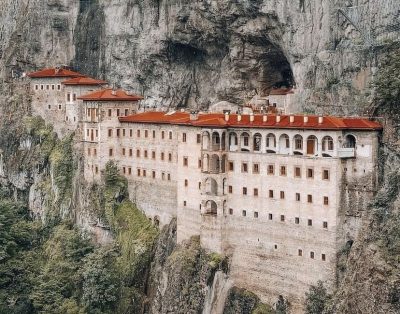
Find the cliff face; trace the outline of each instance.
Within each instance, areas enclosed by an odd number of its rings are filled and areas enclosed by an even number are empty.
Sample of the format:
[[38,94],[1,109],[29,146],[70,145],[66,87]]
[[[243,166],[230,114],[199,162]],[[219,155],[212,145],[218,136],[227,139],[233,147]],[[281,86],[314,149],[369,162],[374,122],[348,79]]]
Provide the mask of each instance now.
[[[397,0],[361,0],[357,1],[325,0],[262,0],[250,1],[206,0],[200,1],[178,0],[92,0],[88,1],[50,0],[9,0],[0,9],[0,78],[8,80],[11,74],[51,65],[68,64],[89,75],[107,78],[110,82],[144,94],[148,105],[159,103],[168,106],[205,107],[221,99],[241,103],[256,93],[262,94],[275,85],[296,85],[298,92],[295,110],[321,113],[360,114],[371,105],[369,84],[389,41],[398,39],[397,22],[400,6]],[[334,313],[394,313],[399,310],[399,284],[398,253],[398,179],[398,147],[388,140],[381,163],[383,187],[364,222],[359,238],[341,260],[343,273],[332,307]],[[0,114],[3,124],[0,135],[0,171],[1,183],[11,186],[17,199],[31,200],[32,209],[38,204],[38,214],[47,197],[34,189],[29,190],[31,183],[41,185],[42,179],[51,180],[49,162],[31,154],[30,138],[20,138],[21,115],[29,114],[29,101],[23,91],[25,86],[3,83],[0,87]],[[195,304],[190,304],[190,294],[180,303],[182,310],[199,311],[207,300],[207,286],[212,286],[206,263],[207,259],[199,247],[187,247],[194,257],[184,250],[175,252],[173,227],[158,240],[148,288],[149,312],[176,310],[175,297],[182,289],[181,279],[185,276],[201,287],[188,282],[184,288],[196,293]],[[237,297],[233,290],[232,299],[228,298],[227,311],[254,306],[257,302]],[[193,272],[188,275],[186,266],[173,260],[180,254],[186,256],[192,262],[201,261],[200,269],[188,264]],[[73,194],[66,197],[77,207],[87,207],[85,197]],[[78,211],[76,220],[84,226],[92,217],[87,213]],[[398,134],[398,123],[388,119],[394,134]],[[75,180],[75,190],[85,190]],[[98,237],[110,241],[102,230]],[[392,118],[393,114],[381,113],[387,118]],[[356,22],[351,24],[343,15]],[[357,9],[345,8],[354,4]]]
[[396,30],[396,19],[400,5],[394,0],[379,1],[363,0],[355,1],[334,0],[307,1],[275,0],[240,1],[130,0],[108,1],[103,0],[81,1],[54,0],[43,1],[10,0],[8,5],[0,8],[0,29],[4,30],[0,48],[4,56],[5,65],[19,64],[22,69],[31,68],[30,64],[15,61],[28,62],[39,67],[47,65],[68,64],[88,74],[107,78],[111,82],[147,95],[147,104],[159,103],[174,106],[204,107],[221,99],[241,103],[256,93],[263,94],[274,85],[288,85],[295,84],[299,92],[294,110],[346,113],[361,113],[369,100],[364,90],[375,68],[375,57],[379,53],[381,45],[398,37]]

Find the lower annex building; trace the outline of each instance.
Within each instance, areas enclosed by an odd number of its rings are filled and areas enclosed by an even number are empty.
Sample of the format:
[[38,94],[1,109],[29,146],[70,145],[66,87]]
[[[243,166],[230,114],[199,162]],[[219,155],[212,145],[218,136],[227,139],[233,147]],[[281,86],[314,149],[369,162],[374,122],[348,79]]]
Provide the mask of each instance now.
[[[236,285],[247,288],[260,296],[263,301],[274,303],[280,294],[291,300],[294,307],[300,308],[306,291],[319,280],[335,286],[336,276],[337,254],[347,242],[356,236],[362,215],[375,191],[377,183],[377,159],[380,125],[366,119],[323,116],[264,114],[161,112],[140,112],[140,96],[129,94],[121,90],[104,89],[103,81],[96,83],[95,88],[79,88],[88,93],[76,92],[77,85],[65,85],[57,76],[55,87],[58,102],[68,102],[67,93],[71,93],[69,114],[76,112],[75,127],[80,130],[84,155],[84,177],[89,182],[99,181],[108,160],[114,160],[128,180],[130,197],[155,223],[167,224],[173,217],[178,217],[177,237],[179,242],[199,234],[203,248],[231,256],[231,275]],[[41,100],[51,98],[46,92],[48,83],[52,93],[52,78],[45,78],[44,89],[32,75],[32,90],[40,96],[35,103],[36,112],[47,117],[48,103]],[[61,112],[60,117],[53,115],[62,130],[68,119]],[[73,81],[87,81],[74,74]]]

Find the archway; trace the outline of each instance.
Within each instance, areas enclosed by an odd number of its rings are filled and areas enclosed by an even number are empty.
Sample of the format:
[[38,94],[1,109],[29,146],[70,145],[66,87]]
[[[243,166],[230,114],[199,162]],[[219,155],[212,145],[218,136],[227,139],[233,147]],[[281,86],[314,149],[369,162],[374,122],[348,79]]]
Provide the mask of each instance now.
[[318,145],[318,141],[316,136],[312,135],[307,138],[307,155],[316,155]]
[[256,133],[253,137],[253,151],[255,152],[259,152],[261,151],[261,147],[262,137],[260,133]]
[[230,133],[229,134],[229,151],[233,152],[238,150],[238,137],[236,133],[232,132]]
[[217,216],[218,210],[217,211],[217,206],[216,202],[212,200],[208,200],[206,203],[206,207],[205,214],[208,215]]
[[218,185],[216,180],[212,178],[207,178],[205,181],[205,192],[207,195],[211,195],[214,196],[218,195]]
[[356,148],[356,139],[354,135],[350,134],[349,134],[345,136],[345,140],[343,146],[345,148]]

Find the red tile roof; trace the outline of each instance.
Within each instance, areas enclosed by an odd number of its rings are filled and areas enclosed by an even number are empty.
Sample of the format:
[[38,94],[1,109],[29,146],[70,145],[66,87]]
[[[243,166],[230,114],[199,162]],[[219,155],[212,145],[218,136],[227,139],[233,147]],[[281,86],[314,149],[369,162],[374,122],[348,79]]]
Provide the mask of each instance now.
[[95,79],[88,77],[78,77],[70,79],[62,82],[62,84],[67,85],[103,85],[107,84],[107,82],[102,80]]
[[362,118],[344,118],[329,116],[324,116],[322,123],[318,123],[318,116],[308,116],[308,122],[304,122],[304,116],[300,115],[294,116],[294,121],[290,123],[290,115],[284,115],[280,116],[280,122],[276,122],[276,115],[268,115],[266,123],[263,120],[263,115],[254,115],[254,121],[250,121],[250,115],[241,115],[241,121],[238,121],[238,114],[230,114],[227,122],[223,113],[213,113],[199,114],[197,120],[190,120],[190,114],[182,112],[176,112],[171,114],[167,114],[163,112],[145,112],[141,113],[119,118],[119,122],[130,123],[143,123],[160,124],[187,125],[204,127],[235,128],[243,128],[298,129],[311,129],[338,130],[342,129],[365,130],[379,130],[383,128],[379,123]]
[[110,89],[106,89],[100,90],[77,98],[79,99],[87,101],[135,101],[143,99],[143,97],[138,95],[130,94],[123,90],[117,90],[113,91],[113,89],[109,88]]
[[45,69],[27,74],[29,77],[34,78],[40,78],[61,77],[72,77],[70,78],[79,77],[84,77],[84,75],[67,69],[61,68],[58,69],[54,68],[47,68],[49,69]]

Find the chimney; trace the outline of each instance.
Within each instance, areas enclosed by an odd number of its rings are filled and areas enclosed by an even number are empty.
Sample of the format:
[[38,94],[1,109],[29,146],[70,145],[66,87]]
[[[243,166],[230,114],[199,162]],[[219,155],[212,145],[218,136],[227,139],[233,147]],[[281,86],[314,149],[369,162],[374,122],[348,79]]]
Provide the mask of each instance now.
[[308,123],[308,116],[304,116],[303,119],[304,119],[304,123]]
[[290,115],[290,123],[293,123],[294,122],[294,118],[296,118],[292,115]]
[[193,121],[198,120],[198,112],[196,111],[191,111],[190,114],[190,121]]
[[226,122],[228,122],[230,117],[229,114],[229,112],[225,112],[224,117]]
[[254,122],[254,114],[250,114],[249,118],[250,120],[250,122]]
[[282,116],[278,115],[276,117],[276,123],[279,123],[281,119],[281,117]]
[[241,114],[239,112],[237,116],[237,121],[240,122],[242,117],[241,118]]
[[268,117],[267,115],[263,115],[263,120],[264,124],[266,121],[267,123]]
[[319,116],[318,119],[318,123],[321,124],[322,124],[324,120],[323,116]]

